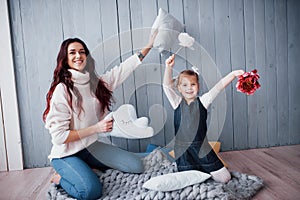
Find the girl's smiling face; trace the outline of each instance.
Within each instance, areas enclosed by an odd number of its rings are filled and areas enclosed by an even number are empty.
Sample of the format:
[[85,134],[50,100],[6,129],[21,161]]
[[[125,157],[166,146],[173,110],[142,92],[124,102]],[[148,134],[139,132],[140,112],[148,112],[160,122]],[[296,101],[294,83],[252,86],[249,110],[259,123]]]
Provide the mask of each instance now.
[[78,71],[82,71],[85,69],[87,56],[84,48],[79,42],[74,42],[69,45],[67,50],[68,58],[68,64],[71,69],[74,69]]
[[197,96],[199,89],[199,84],[196,77],[195,76],[185,75],[180,75],[179,79],[178,90],[181,93],[183,97],[187,102],[189,104],[193,101],[194,101]]

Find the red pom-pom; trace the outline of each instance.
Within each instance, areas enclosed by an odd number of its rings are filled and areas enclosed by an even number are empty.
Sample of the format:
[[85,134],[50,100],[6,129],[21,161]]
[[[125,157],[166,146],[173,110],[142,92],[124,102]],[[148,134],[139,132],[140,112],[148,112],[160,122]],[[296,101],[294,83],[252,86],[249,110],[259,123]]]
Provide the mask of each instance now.
[[238,77],[238,81],[236,85],[237,91],[239,91],[248,95],[252,95],[256,90],[260,88],[260,84],[259,84],[258,80],[260,77],[258,73],[257,75],[257,70],[255,69],[249,72],[246,72],[242,75]]

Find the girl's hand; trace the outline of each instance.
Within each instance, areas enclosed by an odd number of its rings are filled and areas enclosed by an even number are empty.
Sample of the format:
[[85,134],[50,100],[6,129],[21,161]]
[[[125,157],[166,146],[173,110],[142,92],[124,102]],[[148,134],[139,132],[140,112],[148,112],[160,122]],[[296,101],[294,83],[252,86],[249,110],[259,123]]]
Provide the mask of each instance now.
[[103,132],[108,132],[112,131],[113,125],[113,118],[109,118],[109,119],[102,120],[99,122],[95,124],[96,130],[96,132],[102,133]]
[[165,61],[166,67],[171,67],[172,68],[174,66],[175,62],[175,54],[172,55]]
[[244,74],[245,73],[244,70],[236,70],[232,71],[232,72],[235,77],[237,77]]

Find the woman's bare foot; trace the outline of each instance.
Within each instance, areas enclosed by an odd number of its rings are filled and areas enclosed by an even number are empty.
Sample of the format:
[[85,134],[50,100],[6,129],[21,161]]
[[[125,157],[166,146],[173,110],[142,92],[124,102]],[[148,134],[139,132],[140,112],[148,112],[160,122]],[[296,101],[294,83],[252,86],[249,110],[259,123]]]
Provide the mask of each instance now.
[[51,183],[53,183],[57,185],[59,185],[61,177],[58,173],[55,172],[51,179]]

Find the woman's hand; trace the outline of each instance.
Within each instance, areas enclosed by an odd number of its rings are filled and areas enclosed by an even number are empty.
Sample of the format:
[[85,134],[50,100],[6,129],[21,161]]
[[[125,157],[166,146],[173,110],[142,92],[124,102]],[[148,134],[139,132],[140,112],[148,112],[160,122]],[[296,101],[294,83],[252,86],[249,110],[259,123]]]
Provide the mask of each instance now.
[[[139,57],[141,61],[144,59],[149,52],[153,46],[154,42],[158,32],[158,30],[156,30],[152,33],[154,34],[151,34],[147,45],[138,52]],[[142,55],[139,55],[140,54]]]
[[75,130],[71,130],[67,138],[64,142],[66,144],[72,142],[77,141],[81,139],[92,135],[98,133],[108,132],[112,131],[113,123],[113,118],[109,118],[109,119],[102,120],[94,125],[90,126],[86,128]]
[[96,132],[101,133],[106,132],[108,132],[112,131],[113,125],[113,118],[109,118],[109,119],[102,120],[95,124]]
[[171,67],[172,68],[174,66],[175,62],[175,54],[172,55],[165,61],[166,67]]
[[156,37],[158,33],[158,29],[157,29],[152,33],[154,34],[150,34],[149,40],[147,46],[145,47],[152,48]]

